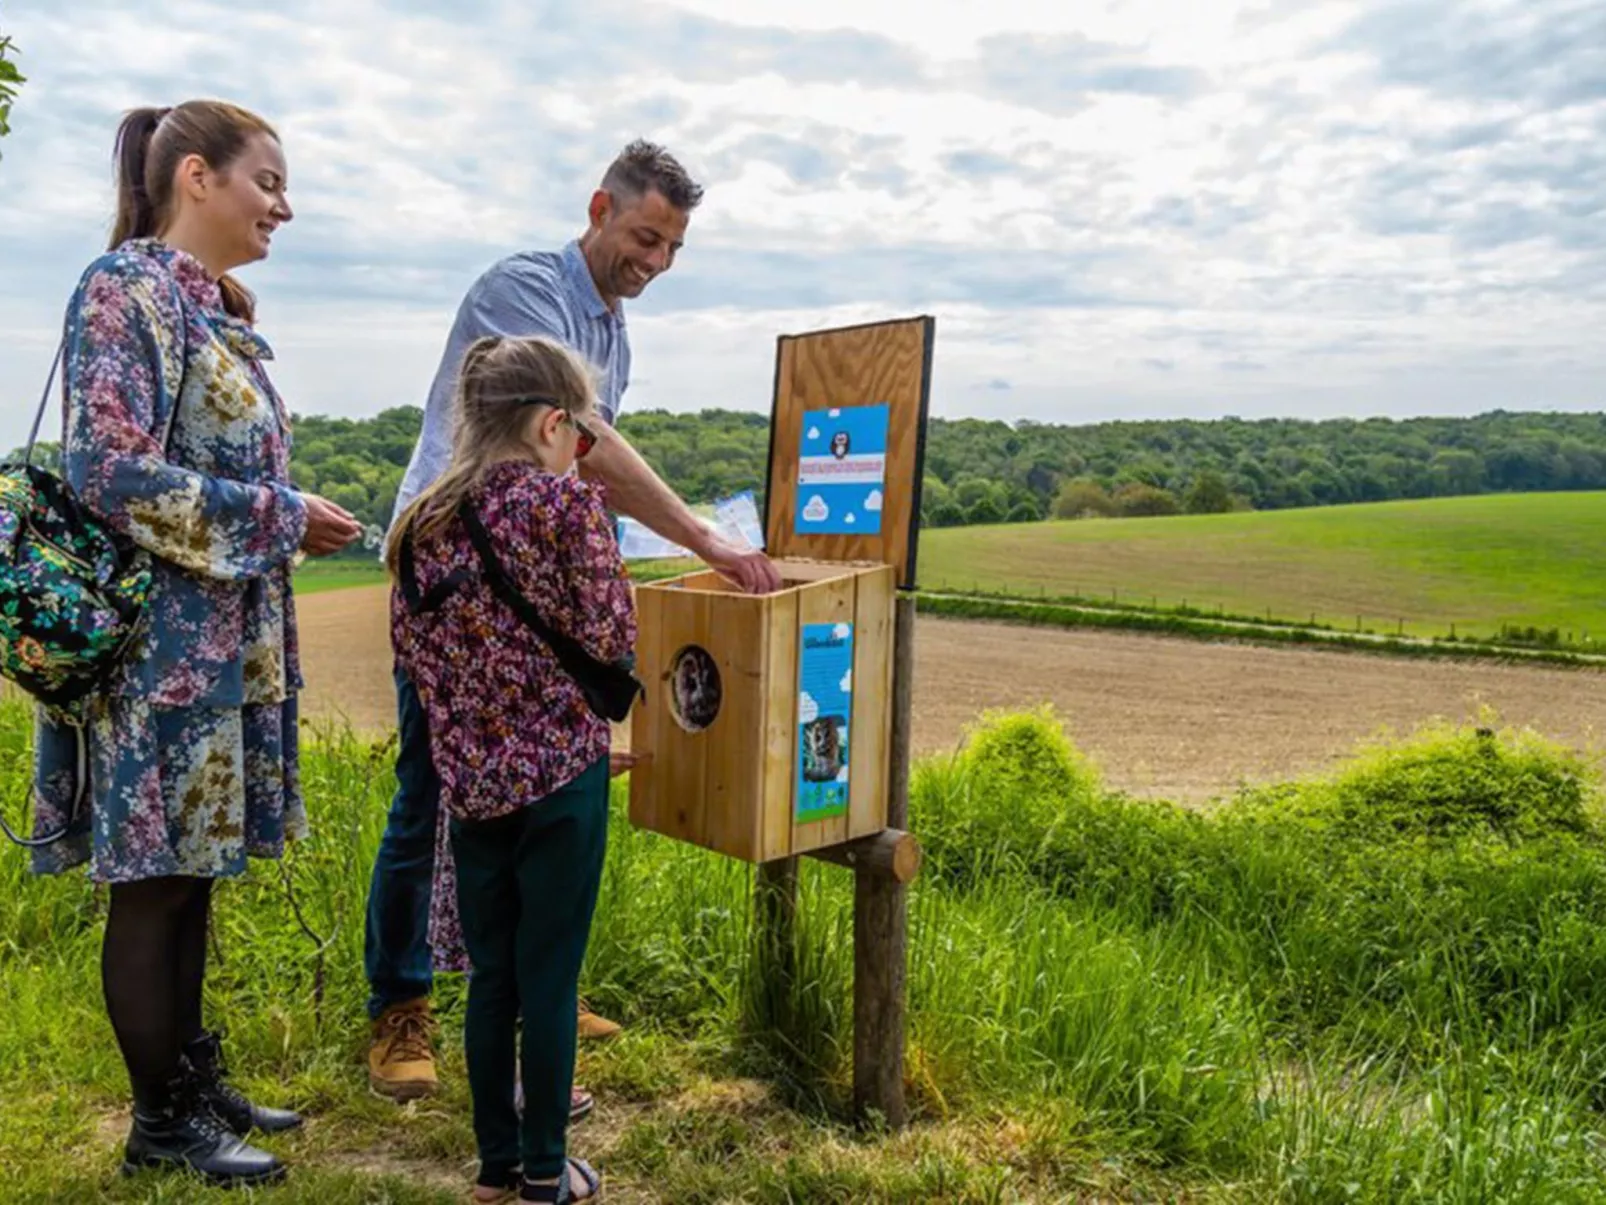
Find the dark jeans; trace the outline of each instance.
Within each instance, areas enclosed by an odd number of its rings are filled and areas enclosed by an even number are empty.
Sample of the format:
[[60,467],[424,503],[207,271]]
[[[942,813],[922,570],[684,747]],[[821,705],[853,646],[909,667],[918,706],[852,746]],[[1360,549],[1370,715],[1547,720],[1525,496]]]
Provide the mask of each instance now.
[[429,995],[434,984],[428,933],[440,784],[432,762],[426,716],[416,689],[399,668],[394,670],[398,701],[398,750],[395,768],[397,783],[374,868],[368,898],[365,939],[365,969],[370,988],[368,1011],[373,1020],[388,1007]]
[[[602,876],[608,819],[609,761],[604,756],[566,786],[510,815],[482,821],[450,821],[449,828],[457,874],[459,909],[465,943],[472,966],[465,1019],[465,1053],[483,1184],[504,1183],[516,1167],[528,1178],[551,1178],[563,1173],[576,1047],[578,982]],[[516,1044],[524,1101],[522,1129],[513,1094]]]

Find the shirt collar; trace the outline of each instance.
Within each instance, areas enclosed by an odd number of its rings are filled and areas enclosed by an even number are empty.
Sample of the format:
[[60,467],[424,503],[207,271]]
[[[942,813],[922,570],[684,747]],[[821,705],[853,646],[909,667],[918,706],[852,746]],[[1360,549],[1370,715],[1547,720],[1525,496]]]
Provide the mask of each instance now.
[[188,300],[204,309],[221,311],[223,307],[221,291],[215,279],[211,277],[199,260],[189,253],[169,245],[155,238],[137,238],[124,243],[124,249],[153,259],[171,274]]
[[563,269],[569,288],[585,308],[586,315],[594,319],[610,316],[622,324],[624,320],[623,307],[610,311],[596,286],[578,239],[574,239],[566,245],[563,252]]

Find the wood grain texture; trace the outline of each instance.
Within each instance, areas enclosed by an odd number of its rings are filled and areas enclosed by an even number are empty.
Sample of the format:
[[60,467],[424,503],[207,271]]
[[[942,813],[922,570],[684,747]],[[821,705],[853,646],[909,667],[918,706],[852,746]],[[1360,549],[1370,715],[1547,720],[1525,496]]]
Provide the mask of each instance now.
[[894,575],[890,565],[856,574],[856,584],[851,737],[850,742],[850,807],[842,839],[861,838],[887,826],[888,763],[892,723]]
[[[893,565],[899,585],[914,588],[920,489],[934,322],[929,316],[780,338],[778,348],[765,519],[766,549],[772,557],[800,557],[839,562],[878,562]],[[799,535],[795,530],[803,415],[810,410],[883,403],[890,406],[881,532],[877,535]]]

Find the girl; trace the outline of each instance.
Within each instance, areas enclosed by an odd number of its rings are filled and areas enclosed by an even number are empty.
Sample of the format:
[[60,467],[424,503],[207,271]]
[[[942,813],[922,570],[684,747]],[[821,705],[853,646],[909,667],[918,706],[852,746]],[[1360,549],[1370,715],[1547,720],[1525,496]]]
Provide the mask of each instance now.
[[[471,970],[465,1025],[465,1049],[480,1164],[474,1200],[568,1202],[593,1197],[601,1188],[595,1171],[565,1153],[576,1040],[577,987],[602,871],[608,813],[609,725],[595,714],[545,644],[490,590],[460,509],[466,503],[476,513],[509,579],[545,622],[606,662],[628,656],[636,639],[633,601],[601,488],[571,471],[594,441],[594,380],[586,362],[551,339],[481,338],[466,351],[459,375],[453,456],[449,469],[402,513],[387,542],[393,646],[398,663],[420,692],[440,787],[445,840],[436,859],[431,936],[438,960],[452,966],[458,928]],[[515,1035],[521,1021],[519,1075],[524,1100],[522,1122],[513,1098]]]
[[285,161],[277,136],[261,117],[219,101],[192,101],[170,109],[137,109],[118,130],[118,211],[109,251],[90,264],[69,304],[64,350],[63,476],[88,507],[151,555],[150,621],[112,686],[92,700],[86,723],[87,783],[78,774],[76,733],[40,711],[36,745],[36,836],[74,819],[65,839],[35,849],[34,869],[54,873],[88,861],[91,878],[111,884],[101,970],[107,1012],[130,1077],[135,1109],[123,1167],[186,1166],[215,1182],[261,1182],[283,1174],[277,1158],[242,1141],[247,1130],[277,1131],[300,1123],[296,1114],[257,1107],[224,1082],[218,1036],[202,1029],[202,998],[212,881],[242,873],[249,857],[275,857],[306,825],[297,762],[297,658],[290,567],[297,552],[333,553],[361,533],[356,519],[327,501],[295,491],[289,481],[289,417],[263,366],[272,353],[252,328],[254,299],[227,273],[267,255],[275,230],[290,219]]

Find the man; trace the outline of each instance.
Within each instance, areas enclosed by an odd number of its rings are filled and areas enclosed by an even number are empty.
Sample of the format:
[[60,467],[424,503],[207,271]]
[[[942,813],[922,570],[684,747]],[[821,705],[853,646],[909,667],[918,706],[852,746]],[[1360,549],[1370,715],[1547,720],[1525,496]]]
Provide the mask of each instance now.
[[[587,230],[559,251],[517,253],[496,263],[471,287],[460,307],[428,398],[423,428],[397,498],[395,515],[443,471],[450,458],[452,407],[458,365],[467,346],[483,335],[546,335],[564,342],[603,370],[598,406],[608,425],[599,425],[597,443],[580,464],[582,473],[605,483],[611,506],[693,553],[747,592],[779,589],[779,573],[764,555],[720,539],[671,491],[613,426],[629,380],[630,352],[622,304],[671,267],[703,191],[666,150],[638,139],[613,161],[590,200]],[[398,784],[374,869],[368,904],[365,956],[373,1037],[368,1057],[373,1089],[401,1101],[429,1094],[437,1088],[429,1000],[432,984],[428,923],[439,793],[417,690],[397,671],[399,746],[396,768]],[[581,1036],[604,1036],[618,1027],[581,1009]]]

